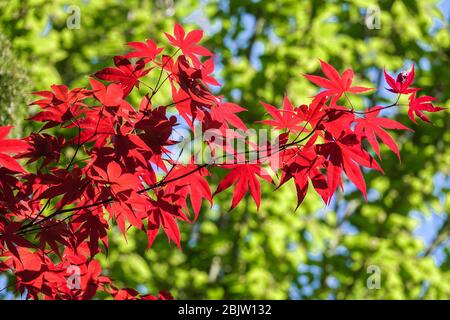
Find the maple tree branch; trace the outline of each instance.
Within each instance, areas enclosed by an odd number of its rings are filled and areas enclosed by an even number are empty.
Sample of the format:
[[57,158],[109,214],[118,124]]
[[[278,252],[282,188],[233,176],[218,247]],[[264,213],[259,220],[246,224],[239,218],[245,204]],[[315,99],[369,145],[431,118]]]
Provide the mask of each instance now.
[[423,254],[424,257],[426,257],[433,253],[435,250],[439,245],[439,244],[448,239],[448,235],[450,228],[450,220],[448,216],[444,222],[441,226],[437,231],[435,236],[428,247]]
[[[54,224],[47,226],[43,226],[45,227],[40,226],[35,228],[24,230],[21,231],[16,234],[20,235],[23,235],[34,231],[38,231],[47,230],[58,225],[71,218],[77,215],[78,215],[82,214],[79,212],[83,209],[80,207],[80,209],[64,218],[55,222]],[[91,213],[94,209],[93,209],[86,211],[82,212],[83,214],[87,213]]]
[[[57,210],[51,214],[31,225],[27,225],[20,229],[21,232],[25,230],[29,230],[30,227],[38,225],[53,218],[54,217],[61,214],[70,212],[83,210],[88,209],[113,202],[116,199],[110,198],[94,203],[77,207],[62,209]],[[182,175],[168,180],[162,179],[162,180],[147,188],[137,191],[138,195],[157,188],[186,177],[202,169],[211,164],[203,164],[192,170]],[[34,230],[41,230],[41,227],[33,229]]]
[[[25,232],[36,231],[43,229],[40,227],[32,229],[29,229],[30,227],[38,225],[53,218],[58,215],[70,212],[83,210],[88,209],[113,202],[116,199],[110,198],[94,203],[77,207],[62,209],[57,210],[48,216],[30,225],[26,225],[21,228],[19,232],[27,231]],[[209,166],[215,165],[216,159],[213,162],[200,165],[188,172],[182,175],[167,180],[168,175],[158,182],[146,188],[137,191],[138,195],[160,187],[164,186],[169,183],[182,179]],[[245,153],[253,152],[257,151],[250,150]],[[175,166],[171,168],[172,170]],[[221,156],[225,157],[226,155]]]
[[[77,123],[78,131],[78,140],[76,149],[69,163],[66,167],[66,172],[70,168],[74,161],[82,145],[86,143],[96,135],[97,133],[100,121],[103,115],[104,107],[102,107],[99,118],[97,122],[96,127],[94,132],[91,136],[81,143],[81,128]],[[32,226],[36,225],[37,220],[43,213],[48,206],[52,198],[48,198],[45,204],[36,217],[29,223],[19,228],[19,230],[23,230]],[[49,220],[44,218],[42,222],[47,220]],[[41,223],[41,220],[38,222]]]
[[[167,59],[161,66],[160,71],[157,82],[156,81],[155,89],[153,89],[151,95],[149,99],[151,101],[152,98],[154,97],[161,87],[158,88],[160,82],[162,77],[163,71],[164,73],[164,68],[170,60],[171,59],[180,51],[179,47],[170,57],[170,59]],[[164,80],[165,81],[167,78]]]
[[350,110],[353,112],[355,108],[354,107],[352,103],[347,94],[348,93],[344,91],[344,95],[346,99],[349,103],[352,109]]
[[[343,110],[343,112],[347,112],[355,114],[367,114],[375,112],[379,112],[383,110],[398,106],[398,102],[400,98],[401,95],[398,95],[395,102],[387,106],[379,108],[375,108],[371,110],[364,111],[362,112],[354,111],[354,109],[350,110]],[[306,136],[297,142],[301,142],[304,141],[310,137],[312,136],[326,116],[329,114],[327,110],[322,116],[317,123],[313,130]],[[296,138],[293,142],[299,137],[299,134]],[[305,128],[307,124],[304,124],[306,125],[302,128]]]
[[139,79],[139,81],[138,79],[139,83],[141,83],[152,91],[154,90],[152,87],[143,81]]
[[169,104],[160,106],[158,107],[170,107],[176,105],[176,104],[184,102],[191,99],[191,97],[187,97],[189,98],[185,98],[178,101],[173,102]]
[[9,288],[14,286],[15,284],[16,286],[16,281],[12,283],[7,285],[4,287],[0,289],[0,293],[8,289]]
[[[31,225],[26,225],[20,229],[21,231],[26,230],[30,227],[40,224],[60,214],[88,209],[113,202],[114,198],[109,198],[104,200],[94,203],[78,207],[57,210],[48,216],[40,220],[36,223],[32,223]],[[194,169],[180,176],[167,180],[168,174],[160,181],[146,188],[137,191],[138,195],[166,185],[167,184],[184,178],[207,167],[214,165],[221,165],[216,163],[217,159],[209,163],[206,163],[198,166]],[[291,142],[283,145],[278,148],[278,150],[274,150],[274,153],[277,153],[306,140],[313,135],[321,124],[325,117],[329,115],[329,111],[326,111],[321,117],[311,132],[310,132],[304,137],[297,141],[299,135]],[[365,114],[390,108],[397,106],[400,96],[399,94],[395,102],[387,106],[374,110],[370,110],[361,113]],[[251,152],[256,152],[259,150],[248,150],[244,152],[235,154],[235,156],[241,154],[248,154]],[[343,112],[358,113],[360,112],[352,110],[347,110]],[[305,131],[306,125],[310,122],[307,122],[304,126],[301,132]],[[234,164],[244,164],[248,162],[236,163]],[[221,156],[223,158],[228,155],[225,154]],[[39,230],[42,228],[36,228],[32,230]],[[171,170],[175,167],[174,165]]]
[[66,171],[70,168],[77,155],[82,144],[81,143],[81,127],[78,125],[77,124],[78,130],[78,139],[77,146],[74,153],[69,162],[69,163],[66,168]]
[[[77,207],[57,210],[51,214],[31,225],[27,225],[20,229],[21,232],[26,230],[27,232],[31,229],[28,227],[35,226],[51,219],[56,216],[61,214],[70,212],[83,210],[88,209],[113,202],[114,200],[112,197],[107,199],[94,203]],[[141,190],[137,191],[138,195],[160,187],[164,186],[169,183],[182,179],[209,166],[214,165],[216,160],[211,163],[207,163],[200,165],[188,172],[182,175],[167,180],[167,174],[163,179],[156,183],[148,187]],[[32,229],[33,231],[37,230],[41,230],[41,227]]]
[[[43,213],[48,206],[52,198],[48,198],[46,201],[46,202],[39,212],[32,220],[30,223],[24,226],[23,227],[23,228],[27,228],[29,226],[34,225],[34,224],[40,216],[42,216]],[[78,152],[80,147],[81,133],[81,127],[78,125],[77,124],[78,130],[78,140],[76,149],[74,153],[74,154],[69,162],[69,163],[66,168],[66,170],[68,170],[72,164]]]
[[353,113],[357,114],[361,114],[363,115],[371,113],[380,111],[394,107],[399,106],[399,104],[398,103],[401,96],[401,94],[398,94],[398,95],[395,102],[387,106],[386,106],[379,108],[372,107],[372,108],[366,111],[359,112],[357,111],[353,111]]
[[170,76],[170,75],[168,72],[167,75],[164,80],[163,80],[159,86],[159,87],[156,88],[156,92],[160,90],[164,84]]

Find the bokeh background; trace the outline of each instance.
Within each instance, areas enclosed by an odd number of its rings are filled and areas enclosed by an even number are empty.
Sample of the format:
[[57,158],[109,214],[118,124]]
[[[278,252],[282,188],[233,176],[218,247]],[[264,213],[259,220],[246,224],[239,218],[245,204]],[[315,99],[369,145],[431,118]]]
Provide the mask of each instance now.
[[[110,254],[102,259],[105,271],[121,285],[137,288],[142,293],[168,289],[179,299],[241,299],[450,299],[450,293],[450,113],[446,111],[432,116],[433,124],[412,125],[403,110],[388,112],[394,118],[410,124],[415,131],[409,134],[397,133],[396,139],[400,142],[402,162],[387,150],[382,154],[386,175],[368,172],[369,203],[350,185],[327,208],[312,191],[297,212],[294,185],[287,185],[275,193],[270,185],[264,185],[262,206],[258,213],[252,201],[243,201],[234,211],[228,211],[231,194],[221,193],[212,209],[204,207],[196,224],[182,226],[182,252],[168,245],[164,236],[159,237],[151,250],[147,252],[145,233],[131,233],[127,243],[115,229],[110,234]],[[437,98],[441,106],[450,107],[450,1],[396,0],[391,1],[251,0],[194,1],[190,0],[0,0],[0,124],[15,124],[18,136],[33,129],[32,125],[20,120],[32,111],[26,104],[33,100],[29,93],[35,90],[46,90],[52,83],[62,83],[72,87],[88,84],[87,76],[111,63],[111,56],[123,52],[125,42],[151,38],[163,42],[163,31],[171,32],[176,21],[190,28],[203,28],[206,33],[206,46],[215,53],[222,94],[247,108],[245,119],[248,123],[265,116],[259,100],[280,106],[286,92],[297,105],[307,102],[316,89],[302,77],[302,73],[318,72],[318,58],[328,61],[339,69],[352,67],[358,75],[358,83],[384,87],[382,70],[396,71],[405,70],[415,64],[417,70],[416,85]],[[373,100],[354,100],[360,106],[388,102],[393,98],[382,91],[376,93]],[[381,272],[380,289],[368,289],[367,282],[374,269]],[[379,10],[379,28],[368,27],[365,20],[368,12]],[[80,13],[80,29],[67,28],[67,19],[78,9]],[[15,298],[13,292],[3,291],[0,295],[2,299]],[[0,288],[7,283],[7,277],[0,275]],[[213,176],[214,184],[221,176]]]

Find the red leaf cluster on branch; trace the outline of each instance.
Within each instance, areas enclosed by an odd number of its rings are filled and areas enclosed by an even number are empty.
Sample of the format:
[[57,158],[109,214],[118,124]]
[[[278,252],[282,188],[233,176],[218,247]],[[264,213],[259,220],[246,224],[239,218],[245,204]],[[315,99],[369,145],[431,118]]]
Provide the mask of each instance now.
[[[371,89],[353,85],[353,71],[349,69],[340,74],[330,65],[321,61],[324,76],[305,75],[309,80],[323,89],[309,103],[295,107],[286,96],[282,109],[263,103],[271,119],[260,121],[276,132],[276,144],[267,143],[263,146],[252,143],[244,136],[247,128],[237,114],[246,110],[214,94],[208,86],[220,84],[212,75],[214,68],[212,53],[199,44],[204,32],[198,30],[187,32],[177,23],[173,35],[166,34],[170,44],[164,49],[151,40],[128,43],[133,50],[126,55],[114,57],[114,66],[98,71],[90,80],[90,88],[70,89],[63,85],[53,85],[50,91],[35,92],[41,98],[33,103],[41,110],[30,119],[43,124],[41,130],[21,140],[6,139],[11,127],[0,127],[0,272],[8,272],[13,275],[15,289],[33,299],[91,299],[101,290],[117,299],[170,299],[170,294],[162,292],[159,296],[141,295],[135,290],[117,288],[110,277],[103,273],[95,255],[108,252],[108,231],[117,227],[125,237],[130,226],[146,232],[150,248],[161,228],[169,240],[181,248],[179,221],[191,223],[197,218],[204,198],[212,206],[213,196],[229,188],[233,189],[232,208],[236,207],[248,191],[259,208],[261,198],[260,180],[280,186],[292,179],[296,185],[299,206],[306,196],[310,183],[327,205],[338,187],[343,188],[344,175],[366,196],[366,187],[361,167],[381,171],[380,141],[399,156],[398,146],[386,130],[410,130],[402,124],[381,116],[381,110],[397,106],[401,95],[409,96],[408,114],[414,122],[414,115],[429,122],[424,112],[435,112],[443,109],[432,104],[433,97],[418,96],[419,89],[413,87],[414,69],[407,74],[401,73],[395,80],[386,73],[386,79],[391,91],[398,95],[395,102],[387,106],[378,106],[362,111],[355,111],[348,95],[362,93]],[[212,149],[212,158],[204,163],[176,161],[172,149],[178,144],[172,135],[185,122],[192,132],[199,124],[202,134],[214,129],[215,139],[204,138],[203,143]],[[229,171],[213,194],[208,179],[214,166]],[[162,94],[164,84],[168,88],[170,104],[156,105],[154,100]],[[231,132],[233,138],[242,142],[245,148],[243,153],[226,141]],[[139,106],[132,105],[130,95],[143,94]],[[265,155],[249,161],[247,155],[261,152]],[[154,86],[149,86],[146,79],[156,79]],[[223,162],[220,154],[224,154],[232,161]]]

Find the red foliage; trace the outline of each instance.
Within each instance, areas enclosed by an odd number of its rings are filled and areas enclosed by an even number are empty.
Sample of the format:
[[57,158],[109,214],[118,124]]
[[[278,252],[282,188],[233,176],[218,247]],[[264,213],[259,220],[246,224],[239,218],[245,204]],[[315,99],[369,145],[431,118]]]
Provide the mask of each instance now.
[[[97,72],[90,80],[90,89],[80,88],[69,90],[65,85],[53,85],[51,91],[36,92],[42,99],[33,102],[42,110],[30,119],[43,124],[42,129],[21,140],[6,139],[11,127],[0,127],[0,271],[14,274],[16,290],[33,299],[90,299],[102,290],[116,299],[172,299],[169,293],[161,292],[158,296],[142,295],[132,289],[117,289],[109,277],[103,275],[95,255],[108,251],[108,231],[115,223],[125,236],[130,226],[146,232],[150,248],[160,229],[181,249],[179,221],[192,222],[197,218],[204,198],[212,206],[213,196],[208,181],[214,166],[229,171],[218,185],[214,195],[230,188],[234,189],[231,207],[236,207],[248,191],[259,208],[261,197],[260,180],[280,186],[292,179],[296,186],[299,206],[306,196],[310,183],[327,204],[337,189],[343,187],[343,174],[366,196],[366,187],[361,167],[383,171],[372,153],[381,160],[379,141],[383,143],[400,157],[397,144],[385,130],[410,130],[403,125],[380,115],[383,109],[397,106],[401,94],[409,97],[408,116],[415,122],[414,116],[429,122],[424,112],[435,112],[443,109],[432,104],[433,98],[428,96],[417,97],[419,89],[411,87],[414,80],[414,69],[408,74],[401,73],[395,80],[386,73],[385,77],[391,91],[398,95],[394,103],[356,112],[348,95],[361,93],[370,89],[352,85],[354,74],[350,68],[341,75],[330,64],[320,61],[325,78],[307,74],[306,79],[323,88],[310,103],[295,107],[286,96],[281,109],[262,103],[272,119],[259,121],[277,132],[277,145],[269,142],[260,146],[246,139],[247,128],[238,115],[244,108],[215,95],[207,85],[219,85],[212,75],[214,64],[211,52],[199,44],[204,32],[196,30],[187,33],[177,24],[172,35],[166,34],[171,45],[163,49],[151,40],[127,44],[134,50],[124,56],[114,56],[114,66]],[[184,121],[193,132],[198,123],[202,133],[213,130],[216,136],[201,141],[212,149],[212,158],[207,162],[196,163],[194,153],[186,164],[174,159],[173,148],[178,142],[173,136],[181,125]],[[171,87],[170,104],[154,106],[154,100],[164,83]],[[147,90],[139,106],[132,106],[130,95],[142,92]],[[230,135],[246,146],[243,153],[227,140]],[[158,80],[152,88],[141,79],[153,75]],[[245,156],[257,152],[258,157],[251,161]],[[168,110],[177,112],[180,117],[168,116]],[[226,155],[229,161],[224,163],[220,154]],[[27,164],[27,170],[17,160]]]

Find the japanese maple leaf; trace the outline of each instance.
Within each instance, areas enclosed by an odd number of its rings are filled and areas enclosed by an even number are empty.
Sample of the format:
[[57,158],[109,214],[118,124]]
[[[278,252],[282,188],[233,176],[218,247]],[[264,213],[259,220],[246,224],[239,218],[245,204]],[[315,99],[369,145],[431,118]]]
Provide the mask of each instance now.
[[343,133],[339,139],[329,141],[323,144],[319,144],[315,146],[317,153],[324,156],[328,161],[327,170],[327,179],[329,190],[329,194],[332,195],[338,186],[342,184],[341,172],[344,171],[349,180],[361,191],[367,200],[366,187],[363,175],[360,168],[360,165],[382,171],[377,162],[372,158],[368,152],[362,149],[361,142],[355,134],[343,132]]
[[52,263],[48,258],[43,256],[39,251],[33,253],[33,249],[18,246],[14,249],[15,253],[6,251],[5,257],[10,257],[4,262],[14,271],[16,278],[16,285],[17,290],[23,292],[27,288],[27,298],[32,296],[36,299],[38,299],[38,292],[40,292],[43,286],[44,281],[43,276],[45,272]]
[[261,196],[260,187],[260,183],[257,177],[258,176],[267,181],[272,182],[270,175],[260,165],[254,164],[237,164],[233,165],[225,165],[223,168],[232,169],[219,184],[215,193],[216,194],[221,192],[228,188],[235,183],[231,208],[236,207],[250,188],[250,192],[259,210]]
[[42,91],[34,92],[33,94],[45,98],[43,99],[37,100],[32,103],[34,105],[38,105],[44,109],[50,107],[55,107],[62,106],[63,111],[64,110],[70,107],[81,103],[88,95],[89,91],[81,88],[78,88],[71,90],[65,85],[55,85],[57,84],[51,86],[52,91]]
[[173,36],[167,33],[165,33],[166,36],[170,42],[170,43],[179,48],[180,48],[183,54],[191,58],[195,65],[199,66],[200,62],[197,56],[214,56],[209,50],[198,44],[203,36],[203,30],[194,30],[186,34],[185,31],[181,25],[177,23],[174,27],[174,34]]
[[157,195],[157,200],[152,201],[152,206],[149,212],[148,219],[148,227],[147,231],[148,241],[148,247],[151,247],[155,239],[160,227],[162,227],[169,240],[173,241],[181,251],[180,234],[176,219],[187,221],[189,220],[178,205],[174,204],[180,199],[179,195],[173,194],[165,194],[161,190]]
[[305,75],[306,78],[315,84],[327,90],[321,92],[316,96],[319,98],[326,96],[333,96],[332,105],[334,105],[341,96],[346,92],[355,93],[359,93],[367,91],[372,89],[368,88],[359,86],[352,86],[354,74],[353,70],[349,69],[345,70],[341,77],[335,68],[324,61],[320,60],[321,66],[323,72],[327,78],[322,77],[313,75]]
[[3,127],[0,127],[0,165],[10,170],[17,172],[26,172],[17,161],[8,154],[13,154],[23,152],[27,150],[29,146],[25,141],[13,139],[5,139],[13,126],[7,126]]
[[94,166],[94,170],[98,173],[98,176],[93,176],[92,178],[97,181],[101,183],[110,185],[111,191],[115,194],[119,194],[122,192],[129,190],[137,190],[140,185],[138,178],[132,174],[128,173],[124,173],[120,165],[117,162],[113,161],[108,164],[106,172],[101,168],[97,166]]
[[167,189],[170,192],[180,194],[185,198],[188,194],[195,214],[194,220],[196,219],[200,210],[203,198],[209,201],[212,206],[212,194],[209,185],[204,176],[208,175],[208,171],[204,168],[199,168],[196,164],[185,165],[175,164],[175,169],[171,170],[165,179],[167,181],[173,181],[168,184]]
[[394,93],[402,94],[406,94],[417,91],[417,88],[410,88],[410,87],[414,81],[415,73],[415,71],[414,64],[410,72],[400,72],[395,80],[384,70],[384,73],[385,79],[390,88],[386,89]]
[[73,201],[79,197],[81,192],[87,187],[86,179],[82,179],[82,171],[76,164],[71,172],[60,168],[52,169],[51,173],[38,176],[39,180],[34,183],[38,188],[37,199],[51,199],[57,197],[55,196],[63,195],[59,203],[59,206],[63,206]]
[[64,238],[71,235],[66,224],[61,221],[59,222],[53,219],[49,219],[41,224],[43,228],[41,228],[36,236],[39,240],[39,244],[41,249],[45,249],[47,243],[53,251],[55,253],[60,257],[60,249],[59,245],[61,244],[69,247],[69,242]]
[[[16,190],[19,185],[19,180],[17,180],[15,176],[16,172],[0,166],[0,190],[1,188],[3,194],[2,195],[3,199],[0,202],[4,201],[7,203],[15,203],[15,202],[17,198],[14,191]],[[0,208],[1,208],[3,204],[4,203],[0,204]],[[1,219],[0,222],[1,224]]]
[[[202,115],[201,109],[210,105],[216,106],[210,102],[206,104],[204,99],[199,99],[192,94],[188,88],[186,92],[186,90],[182,88],[177,89],[172,82],[172,98],[178,112],[183,118],[191,128],[194,128],[194,120],[196,120],[199,114]],[[233,108],[229,112],[230,118],[234,118],[232,114],[239,112],[237,108]],[[206,112],[203,118],[208,117],[211,119],[211,115]],[[242,121],[236,120],[238,121],[234,121],[235,124]],[[221,107],[217,105],[218,109]],[[211,112],[214,113],[214,111]]]
[[173,300],[174,298],[169,292],[165,291],[160,291],[157,297],[153,295],[149,294],[145,295],[141,295],[138,291],[128,288],[124,288],[126,289],[121,289],[116,292],[113,293],[114,299],[117,300]]
[[225,125],[230,124],[239,129],[246,131],[247,129],[246,125],[242,121],[237,114],[241,112],[246,111],[246,109],[236,104],[229,102],[220,102],[220,103],[211,107],[210,111],[210,115],[212,120]]
[[[109,282],[106,278],[101,276],[101,267],[100,263],[96,260],[92,260],[86,263],[86,267],[82,268],[80,283],[81,285],[81,289],[79,293],[76,292],[76,290],[71,290],[69,300],[79,299],[82,300],[89,300],[93,298],[98,289],[102,288],[104,282]],[[86,270],[82,269],[86,268]]]
[[197,116],[197,104],[190,96],[190,95],[180,88],[179,90],[174,86],[172,84],[172,98],[174,102],[176,108],[178,112],[192,129],[194,128],[194,121]]
[[144,141],[146,145],[150,147],[155,155],[157,154],[160,155],[165,150],[164,146],[173,144],[173,141],[169,140],[173,130],[173,127],[177,125],[177,121],[176,117],[172,116],[169,118],[167,118],[166,113],[166,108],[162,107],[154,109],[150,111],[148,117],[140,121],[135,124],[135,128],[138,129],[143,130],[143,133],[139,134],[139,138]]
[[114,83],[106,86],[102,83],[91,78],[90,81],[92,88],[94,92],[94,96],[106,107],[118,107],[122,103],[123,99],[123,89],[121,85]]
[[145,167],[147,165],[148,161],[152,154],[149,146],[147,146],[143,140],[141,140],[139,136],[131,134],[116,134],[113,138],[114,151],[115,155],[115,159],[121,159],[124,165],[130,167],[134,167],[138,163]]
[[218,102],[218,98],[213,95],[211,91],[202,83],[203,79],[203,75],[197,69],[193,68],[185,56],[181,54],[176,61],[172,75],[171,82],[176,81],[179,86],[183,90],[194,100],[204,106],[209,106]]
[[435,106],[431,103],[437,99],[430,96],[423,96],[416,98],[416,92],[412,93],[409,98],[409,102],[408,117],[415,123],[417,123],[414,116],[415,115],[424,121],[431,122],[430,119],[422,112],[436,112],[446,109],[444,108]]
[[79,141],[81,145],[94,140],[94,146],[99,147],[104,146],[108,137],[115,134],[114,125],[114,117],[105,116],[106,114],[105,110],[98,108],[94,108],[85,112],[85,118],[80,119],[77,123],[83,130],[77,135],[72,139],[71,143],[78,145]]
[[279,130],[283,130],[285,129],[295,133],[296,132],[302,129],[301,123],[302,119],[296,111],[293,106],[286,94],[283,101],[283,109],[279,109],[269,104],[262,102],[261,103],[265,108],[272,118],[272,120],[266,120],[260,121],[263,123],[271,126]]
[[282,176],[280,180],[279,187],[292,178],[293,178],[296,187],[298,200],[297,209],[306,196],[309,186],[309,180],[311,181],[314,188],[319,194],[321,196],[325,203],[329,203],[330,197],[326,177],[320,170],[320,169],[324,168],[324,161],[323,157],[319,157],[313,149],[309,148],[305,148],[301,149],[289,149],[283,153],[283,157],[289,159],[287,164],[284,166]]
[[210,75],[214,72],[215,68],[214,61],[212,58],[207,60],[202,64],[200,71],[202,80],[205,84],[209,84],[215,86],[220,86],[220,83],[212,76]]
[[93,256],[99,252],[99,240],[101,241],[107,250],[108,246],[107,230],[109,229],[108,223],[106,221],[103,217],[103,209],[98,209],[96,210],[86,211],[82,212],[75,217],[73,221],[73,225],[77,231],[76,235],[77,239],[89,239],[88,244],[90,251],[91,256]]
[[40,167],[41,168],[52,162],[58,162],[60,157],[60,153],[62,148],[64,144],[64,137],[61,136],[57,138],[46,133],[40,134],[33,133],[25,139],[29,144],[27,149],[25,153],[21,153],[16,157],[20,159],[29,158],[26,164],[32,163],[39,160],[39,159],[43,158],[43,161]]
[[144,42],[128,42],[127,45],[135,49],[134,51],[129,52],[126,56],[126,58],[143,58],[145,63],[147,63],[155,59],[155,57],[163,51],[163,48],[159,48],[156,43],[152,40],[149,39]]
[[337,106],[327,108],[325,112],[326,115],[319,126],[319,129],[323,127],[326,132],[331,134],[333,137],[338,138],[341,134],[341,133],[349,128],[353,122],[355,118],[354,114],[352,112],[348,112],[348,108],[341,106],[335,105]]
[[324,118],[328,115],[328,108],[326,104],[328,98],[324,96],[320,97],[315,96],[309,105],[303,105],[298,108],[298,113],[309,123],[312,128],[319,126]]
[[139,78],[143,77],[152,69],[144,69],[145,65],[144,61],[140,60],[135,64],[133,65],[129,60],[122,56],[114,56],[114,62],[117,68],[108,67],[101,70],[95,73],[95,77],[107,81],[116,83],[120,83],[123,90],[122,95],[123,99],[124,98],[129,95],[134,86],[139,87]]
[[[71,259],[67,259],[68,255],[64,251],[63,258],[64,263],[59,265],[55,271],[60,272],[62,271],[65,278],[61,284],[55,276],[54,278],[58,283],[56,287],[57,293],[53,299],[76,300],[87,300],[92,299],[95,294],[98,290],[104,290],[105,285],[111,286],[111,280],[107,277],[101,276],[101,271],[102,271],[100,263],[94,259],[84,260],[86,259],[79,259],[79,256],[72,256]],[[78,278],[79,288],[72,288],[67,285],[68,281],[67,277],[71,275],[70,271],[70,266],[77,266],[79,271]]]
[[378,117],[380,110],[382,110],[382,107],[373,107],[368,110],[365,114],[365,118],[356,118],[355,133],[360,136],[366,138],[375,151],[379,158],[381,158],[379,145],[377,137],[392,150],[397,156],[400,160],[399,150],[395,140],[383,129],[412,130],[400,123],[394,120],[386,118]]
[[33,244],[22,236],[17,234],[22,224],[18,222],[7,222],[6,226],[0,224],[0,250],[2,251],[9,250],[13,256],[20,260],[21,258],[19,249],[28,248],[33,247]]
[[84,105],[83,100],[89,96],[89,91],[81,88],[77,88],[70,91],[66,85],[51,85],[52,91],[44,91],[34,92],[34,94],[44,98],[30,103],[33,105],[37,105],[45,110],[31,117],[32,120],[42,122],[49,121],[41,130],[53,127],[59,124],[70,120],[79,115],[81,110]]
[[39,252],[33,252],[32,246],[31,242],[29,247],[25,246],[17,246],[16,251],[17,255],[10,252],[8,252],[4,255],[9,258],[4,262],[11,268],[13,268],[17,271],[21,272],[25,271],[32,272],[36,272],[41,270],[44,262],[43,256]]

